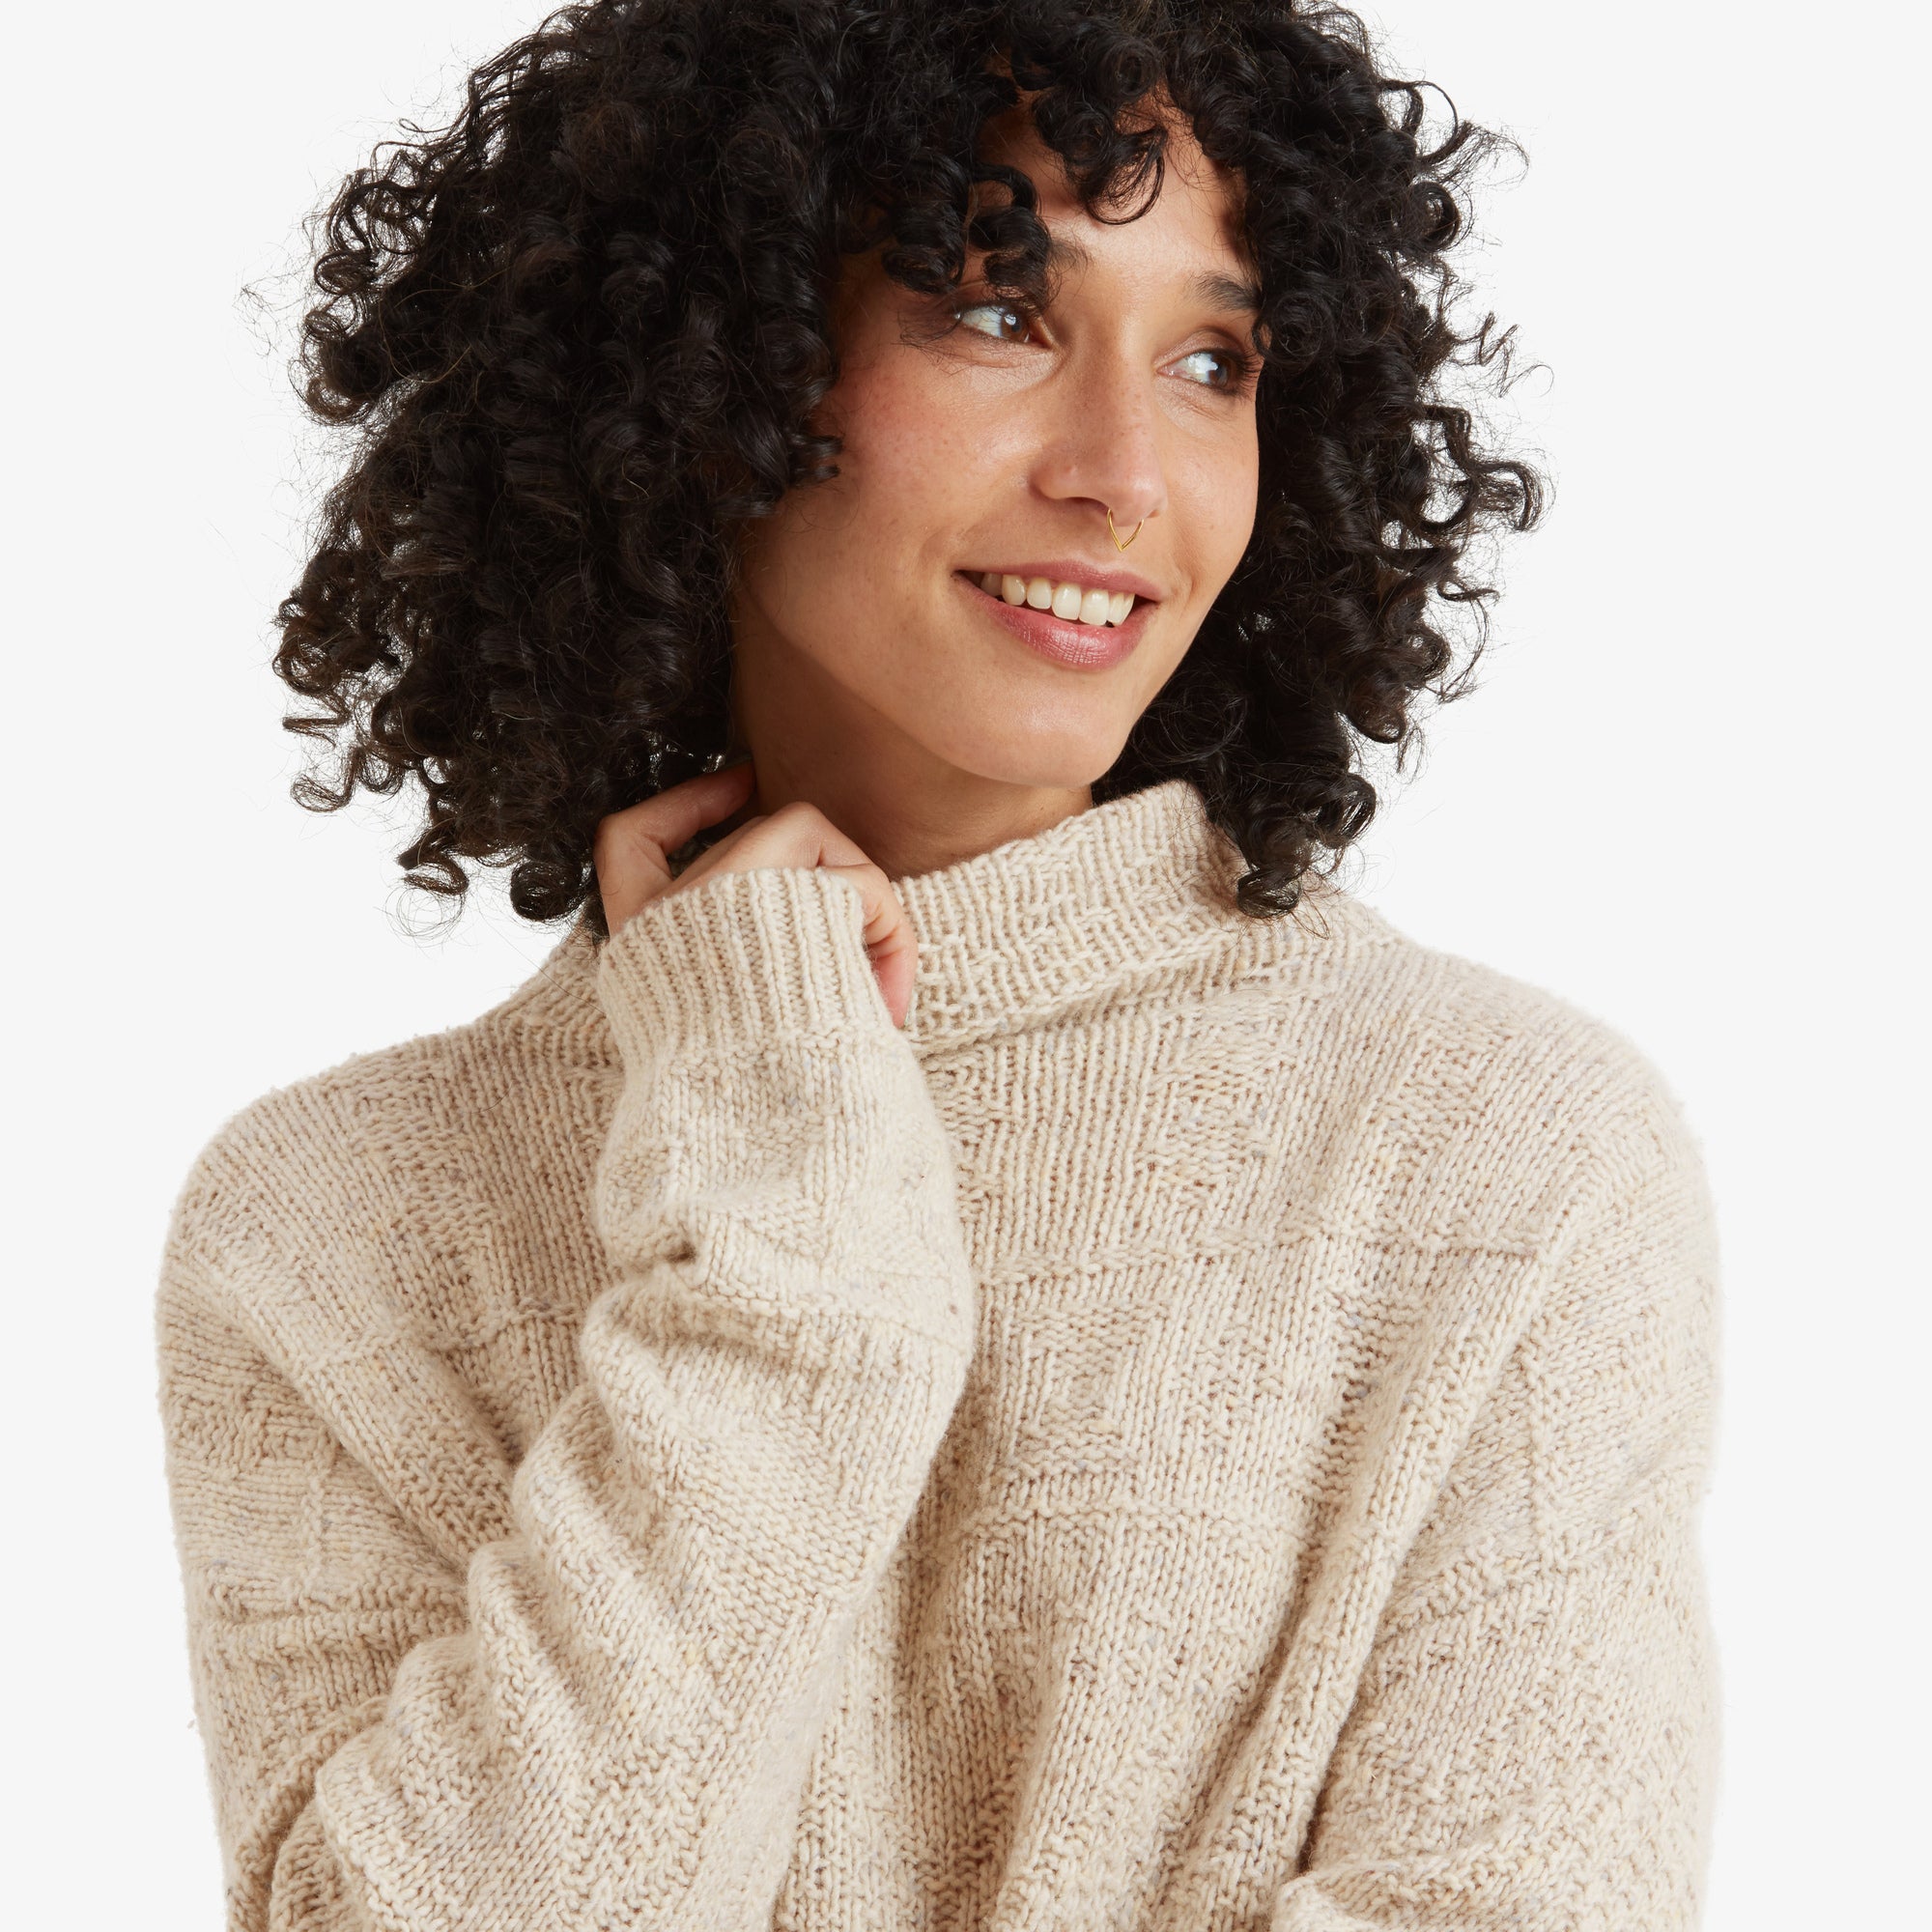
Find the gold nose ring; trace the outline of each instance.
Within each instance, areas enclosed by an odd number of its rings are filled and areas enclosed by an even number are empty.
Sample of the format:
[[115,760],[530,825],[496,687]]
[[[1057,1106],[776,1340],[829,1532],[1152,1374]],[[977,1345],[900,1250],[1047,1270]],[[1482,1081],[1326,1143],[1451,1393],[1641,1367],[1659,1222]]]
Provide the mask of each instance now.
[[1124,552],[1138,536],[1145,524],[1145,517],[1138,523],[1133,531],[1124,541],[1121,539],[1115,526],[1113,515],[1110,507],[1107,511],[1107,521],[1110,534],[1118,552]]

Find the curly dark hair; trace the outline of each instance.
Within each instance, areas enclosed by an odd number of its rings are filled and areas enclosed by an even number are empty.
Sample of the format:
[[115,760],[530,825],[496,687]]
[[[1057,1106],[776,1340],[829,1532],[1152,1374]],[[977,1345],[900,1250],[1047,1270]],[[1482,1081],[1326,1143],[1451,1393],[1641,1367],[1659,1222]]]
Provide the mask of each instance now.
[[1467,176],[1501,137],[1462,121],[1425,141],[1425,85],[1382,73],[1364,24],[1345,10],[1276,0],[603,0],[567,7],[475,71],[451,125],[383,144],[321,214],[299,360],[308,409],[357,433],[354,461],[327,497],[310,562],[278,611],[277,673],[312,707],[283,721],[336,753],[297,781],[298,800],[322,810],[419,779],[428,799],[423,832],[398,856],[411,884],[462,902],[469,862],[509,866],[514,909],[543,923],[583,906],[603,931],[590,856],[599,819],[715,764],[728,742],[732,527],[834,472],[838,446],[810,424],[839,367],[828,309],[842,257],[875,248],[901,285],[943,294],[979,246],[996,288],[1038,298],[1047,246],[1029,179],[984,158],[983,129],[1021,99],[1090,212],[1128,220],[1159,187],[1167,108],[1243,186],[1245,242],[1260,282],[1259,505],[1252,542],[1185,657],[1094,790],[1095,802],[1185,775],[1248,861],[1240,904],[1258,917],[1289,911],[1321,849],[1338,855],[1369,823],[1378,796],[1362,766],[1369,743],[1407,752],[1419,695],[1460,696],[1481,648],[1490,585],[1470,580],[1471,541],[1538,519],[1544,485],[1530,465],[1484,452],[1472,415],[1443,392],[1445,369],[1508,368],[1511,330],[1458,327],[1447,252],[1464,229]]

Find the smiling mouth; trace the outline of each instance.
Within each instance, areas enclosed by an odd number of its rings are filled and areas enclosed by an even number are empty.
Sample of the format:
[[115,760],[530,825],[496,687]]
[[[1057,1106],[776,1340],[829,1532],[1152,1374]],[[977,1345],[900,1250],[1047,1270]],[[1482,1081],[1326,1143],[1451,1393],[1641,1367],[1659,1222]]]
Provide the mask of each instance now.
[[1062,619],[1099,628],[1123,624],[1136,607],[1136,598],[1129,592],[1115,592],[1075,582],[987,571],[960,573],[985,593],[1012,607],[1024,606]]

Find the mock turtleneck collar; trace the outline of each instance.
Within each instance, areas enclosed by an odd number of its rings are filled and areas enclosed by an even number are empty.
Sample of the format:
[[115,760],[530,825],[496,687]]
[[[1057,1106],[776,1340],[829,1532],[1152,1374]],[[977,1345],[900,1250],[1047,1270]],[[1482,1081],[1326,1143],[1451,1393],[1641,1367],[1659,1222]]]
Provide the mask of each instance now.
[[1237,849],[1212,825],[1198,789],[1178,778],[1094,806],[1046,829],[932,871],[895,882],[919,941],[919,969],[906,1035],[921,1052],[1031,1028],[1085,1005],[1107,1002],[1179,963],[1209,929],[1224,927],[1235,911],[1234,884],[1244,867]]
[[[1130,998],[1152,982],[1245,975],[1267,961],[1393,936],[1377,915],[1330,883],[1310,876],[1296,915],[1257,921],[1237,910],[1234,888],[1246,867],[1238,848],[1212,823],[1201,794],[1189,779],[1175,779],[1098,804],[1039,832],[895,884],[918,938],[919,963],[906,1037],[921,1056],[1038,1027]],[[500,1011],[516,1009],[526,1020],[604,1035],[593,974],[598,941],[581,922]]]

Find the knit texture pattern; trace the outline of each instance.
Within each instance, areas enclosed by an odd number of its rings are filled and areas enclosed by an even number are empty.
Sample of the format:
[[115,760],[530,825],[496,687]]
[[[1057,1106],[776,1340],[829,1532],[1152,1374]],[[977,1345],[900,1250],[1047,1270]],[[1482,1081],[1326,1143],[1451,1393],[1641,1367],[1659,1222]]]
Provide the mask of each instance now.
[[157,1294],[160,1393],[195,1697],[225,1862],[230,1932],[1350,1932],[1425,1926],[1448,1932],[1672,1932],[1697,1924],[1719,1754],[1719,1686],[1697,1536],[1713,1446],[1719,1296],[1701,1152],[1659,1073],[1620,1035],[1552,996],[1409,939],[1350,893],[1316,881],[1293,917],[1256,922],[1235,908],[1241,858],[1178,779],[897,886],[921,945],[910,1024],[895,1029],[868,966],[856,889],[825,870],[717,873],[647,907],[605,945],[578,924],[518,993],[475,1022],[369,1055],[261,1098],[213,1136],[179,1196]]

